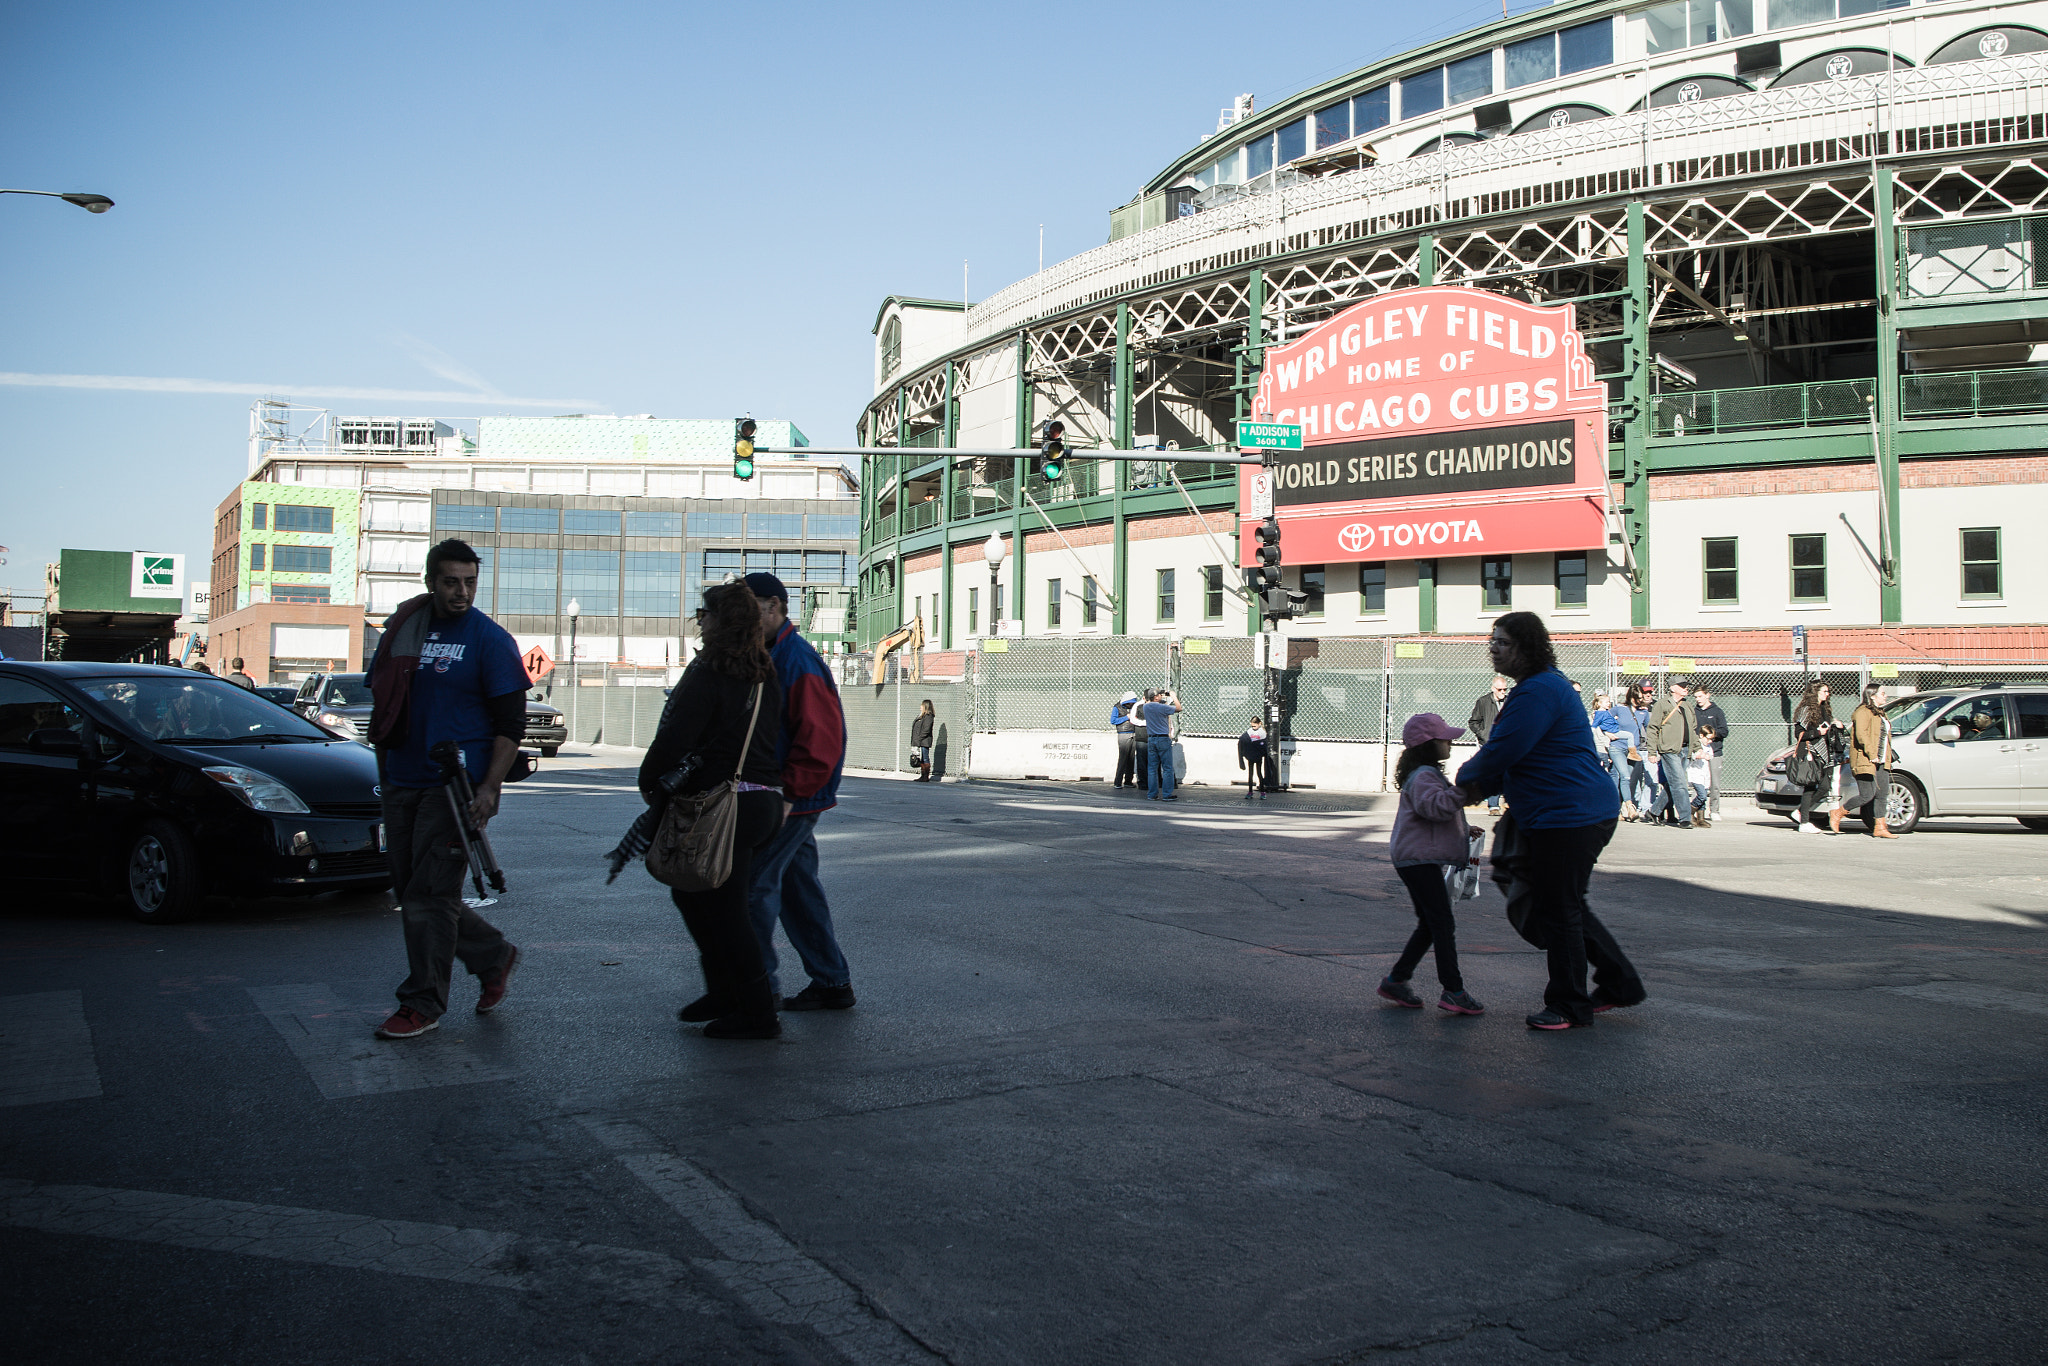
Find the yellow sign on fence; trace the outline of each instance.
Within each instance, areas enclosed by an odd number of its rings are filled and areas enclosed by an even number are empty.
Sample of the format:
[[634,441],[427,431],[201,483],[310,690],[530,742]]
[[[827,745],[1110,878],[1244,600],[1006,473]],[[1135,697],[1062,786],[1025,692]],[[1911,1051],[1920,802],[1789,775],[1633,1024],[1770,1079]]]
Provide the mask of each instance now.
[[1690,673],[1696,671],[1698,667],[1696,659],[1691,658],[1667,657],[1666,664],[1666,672],[1683,673]]
[[1183,653],[1190,655],[1206,655],[1211,653],[1211,642],[1206,638],[1188,638],[1183,641]]
[[1645,660],[1623,660],[1621,666],[1621,674],[1629,676],[1647,676],[1653,671],[1650,662]]
[[1870,667],[1870,674],[1873,679],[1896,679],[1899,675],[1899,666],[1895,663],[1873,663]]
[[984,653],[1006,653],[1008,649],[1008,640],[1001,638],[990,638],[983,641],[981,648]]
[[1396,642],[1394,646],[1394,657],[1398,659],[1418,659],[1424,657],[1424,644],[1420,642]]

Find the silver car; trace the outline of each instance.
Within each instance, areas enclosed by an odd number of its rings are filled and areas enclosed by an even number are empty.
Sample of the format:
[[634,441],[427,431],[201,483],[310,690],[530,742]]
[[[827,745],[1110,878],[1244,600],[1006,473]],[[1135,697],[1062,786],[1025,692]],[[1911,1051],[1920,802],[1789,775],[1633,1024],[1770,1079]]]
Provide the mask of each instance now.
[[[1883,795],[1885,820],[1894,833],[1909,833],[1925,818],[1951,816],[2011,816],[2035,831],[2048,831],[2048,686],[1980,684],[1926,690],[1903,697],[1884,708],[1893,730],[1895,760],[1888,792]],[[1784,779],[1789,746],[1773,754],[1757,777],[1756,801],[1760,809],[1787,816],[1797,809],[1802,792]]]

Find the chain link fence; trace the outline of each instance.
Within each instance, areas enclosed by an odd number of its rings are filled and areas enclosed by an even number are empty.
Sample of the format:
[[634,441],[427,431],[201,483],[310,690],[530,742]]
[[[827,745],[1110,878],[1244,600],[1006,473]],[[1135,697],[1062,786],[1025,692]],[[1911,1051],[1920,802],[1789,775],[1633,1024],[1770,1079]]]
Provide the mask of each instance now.
[[1249,637],[1209,639],[1207,653],[1193,653],[1184,646],[1179,653],[1179,675],[1173,686],[1184,708],[1179,719],[1181,735],[1234,736],[1244,731],[1263,706],[1263,679],[1254,662],[1257,641]]
[[932,761],[934,778],[964,775],[973,722],[975,689],[968,681],[939,679],[910,680],[900,655],[886,658],[883,684],[873,684],[873,653],[831,657],[847,725],[846,769],[911,772],[909,753],[913,725],[925,700],[932,701],[935,718]]
[[1298,739],[1346,740],[1376,742],[1385,739],[1389,642],[1383,639],[1326,639],[1290,642],[1290,665],[1281,679],[1283,709],[1291,715],[1290,732]]
[[1099,639],[1015,639],[993,642],[1004,647],[999,653],[983,644],[976,685],[976,729],[987,732],[1002,730],[1107,730],[1110,707],[1127,692],[1173,686],[1178,641],[1124,636]]

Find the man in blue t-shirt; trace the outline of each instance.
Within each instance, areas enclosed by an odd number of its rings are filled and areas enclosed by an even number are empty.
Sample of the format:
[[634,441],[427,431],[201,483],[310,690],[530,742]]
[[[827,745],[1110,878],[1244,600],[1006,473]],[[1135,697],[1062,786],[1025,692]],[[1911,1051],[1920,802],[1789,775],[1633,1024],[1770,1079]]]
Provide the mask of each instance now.
[[1147,736],[1146,752],[1147,756],[1148,795],[1153,800],[1175,800],[1174,786],[1175,782],[1173,750],[1171,740],[1171,718],[1183,708],[1169,691],[1161,689],[1137,709],[1144,722]]
[[475,793],[469,815],[479,829],[497,813],[503,781],[516,759],[524,725],[527,673],[511,635],[474,606],[480,560],[469,544],[452,538],[427,553],[426,593],[402,605],[389,620],[368,674],[374,701],[370,737],[377,749],[387,847],[408,955],[409,976],[396,992],[401,1006],[375,1031],[381,1039],[411,1039],[434,1029],[447,1009],[453,962],[457,957],[482,984],[476,1013],[489,1013],[501,1003],[520,954],[514,945],[463,901],[462,890],[468,861],[432,748],[445,740],[458,744]]

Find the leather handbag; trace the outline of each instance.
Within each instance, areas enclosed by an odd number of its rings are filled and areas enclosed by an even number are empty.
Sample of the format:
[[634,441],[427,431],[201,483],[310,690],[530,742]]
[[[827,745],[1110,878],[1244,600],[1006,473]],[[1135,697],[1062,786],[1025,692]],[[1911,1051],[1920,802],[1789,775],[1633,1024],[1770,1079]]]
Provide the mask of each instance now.
[[1820,763],[1802,746],[1787,759],[1785,772],[1788,781],[1797,787],[1810,790],[1820,787],[1825,780],[1825,773]]
[[704,792],[670,797],[644,859],[648,872],[658,881],[682,891],[707,891],[721,886],[731,877],[737,818],[738,785],[759,715],[763,689],[757,682],[752,703],[752,712],[733,777]]

